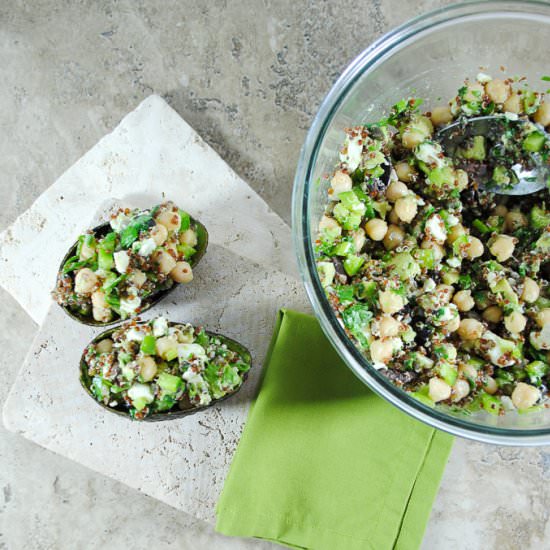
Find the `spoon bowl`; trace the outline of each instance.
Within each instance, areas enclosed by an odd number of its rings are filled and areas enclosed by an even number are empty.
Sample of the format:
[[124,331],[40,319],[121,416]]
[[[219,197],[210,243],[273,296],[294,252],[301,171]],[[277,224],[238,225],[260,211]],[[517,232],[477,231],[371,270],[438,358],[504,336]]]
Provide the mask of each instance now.
[[[439,130],[435,137],[442,147],[445,155],[459,162],[469,175],[475,179],[480,187],[498,194],[520,196],[534,193],[545,188],[550,177],[550,166],[540,151],[533,150],[532,140],[526,145],[528,137],[534,135],[539,139],[542,148],[548,149],[550,138],[543,128],[526,119],[503,115],[489,115],[457,121]],[[508,172],[507,181],[495,181],[494,174],[490,163],[495,163],[498,157],[499,166],[504,166]],[[474,143],[476,138],[483,138],[484,149],[482,155],[475,151],[468,154],[465,146]],[[514,151],[510,148],[510,142],[518,138],[509,139],[511,136],[525,136],[521,149]]]

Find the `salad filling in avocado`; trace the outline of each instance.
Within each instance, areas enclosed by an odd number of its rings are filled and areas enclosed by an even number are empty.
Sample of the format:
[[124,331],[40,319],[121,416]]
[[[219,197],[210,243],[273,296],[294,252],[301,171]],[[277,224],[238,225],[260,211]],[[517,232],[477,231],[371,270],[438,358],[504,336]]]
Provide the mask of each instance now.
[[161,316],[146,323],[138,323],[134,320],[97,338],[85,350],[82,360],[82,383],[90,394],[104,406],[129,415],[135,419],[143,419],[152,415],[177,412],[203,407],[234,393],[241,387],[251,366],[250,356],[243,346],[225,337],[207,332],[203,328],[185,324],[170,323]]
[[80,236],[72,252],[61,267],[53,294],[55,301],[81,319],[89,319],[100,324],[135,316],[152,303],[162,293],[173,287],[175,283],[189,283],[193,278],[192,266],[205,244],[200,242],[200,231],[205,232],[204,228],[186,213],[171,202],[166,202],[148,210],[137,210],[121,209],[112,215],[110,222]]

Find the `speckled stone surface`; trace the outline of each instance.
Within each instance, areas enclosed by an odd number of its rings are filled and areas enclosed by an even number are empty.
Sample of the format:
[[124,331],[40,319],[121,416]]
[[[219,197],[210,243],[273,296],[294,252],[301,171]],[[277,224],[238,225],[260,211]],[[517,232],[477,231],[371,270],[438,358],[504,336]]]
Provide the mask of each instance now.
[[[26,1],[0,3],[0,105],[0,206],[0,230],[10,225],[56,178],[151,93],[162,95],[283,218],[289,221],[292,178],[301,143],[315,110],[337,75],[351,59],[380,34],[415,14],[448,3],[435,0],[404,2],[396,0],[321,2],[262,2],[118,1]],[[56,455],[0,428],[0,549],[118,548],[201,549],[268,548],[267,543],[226,539],[213,534],[210,527],[148,497]],[[549,544],[550,449],[501,449],[457,440],[424,539],[424,549],[537,549]],[[0,290],[0,370],[0,397],[3,401],[30,344],[37,327],[8,294]]]

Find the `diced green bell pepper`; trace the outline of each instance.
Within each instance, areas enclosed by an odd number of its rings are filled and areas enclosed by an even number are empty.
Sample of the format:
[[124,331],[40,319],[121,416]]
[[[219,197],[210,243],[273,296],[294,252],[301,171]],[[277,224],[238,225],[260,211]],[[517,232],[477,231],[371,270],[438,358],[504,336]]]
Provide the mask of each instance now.
[[346,258],[343,263],[344,268],[346,272],[349,276],[353,276],[358,273],[364,263],[364,259],[355,255],[351,255]]
[[540,152],[544,146],[546,139],[545,134],[539,131],[534,131],[525,137],[522,144],[524,150],[533,153]]
[[146,334],[141,343],[140,348],[141,352],[147,355],[154,355],[156,352],[156,341],[155,337],[151,334]]
[[176,394],[184,385],[183,381],[181,377],[164,372],[162,372],[158,377],[157,382],[158,386],[167,394]]

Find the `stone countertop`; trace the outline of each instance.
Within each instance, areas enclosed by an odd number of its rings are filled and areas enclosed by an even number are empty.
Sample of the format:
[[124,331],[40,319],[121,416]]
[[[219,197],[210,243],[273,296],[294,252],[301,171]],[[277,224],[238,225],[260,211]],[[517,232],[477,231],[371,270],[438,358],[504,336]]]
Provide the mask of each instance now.
[[[408,2],[389,0],[324,2],[264,1],[247,0],[242,2],[88,1],[46,0],[29,2],[4,2],[0,7],[1,126],[0,231],[10,224],[46,187],[152,92],[163,96],[248,183],[288,222],[292,179],[301,143],[318,105],[339,73],[355,55],[386,30],[425,10],[449,3],[435,0]],[[162,549],[201,548],[238,549],[275,547],[268,543],[230,539],[214,534],[210,526],[49,452],[0,428],[0,550],[27,549],[151,547]],[[423,549],[493,549],[540,548],[550,539],[550,490],[550,449],[500,448],[456,440],[426,534]],[[0,401],[4,400],[37,327],[8,294],[0,290],[0,370]]]

